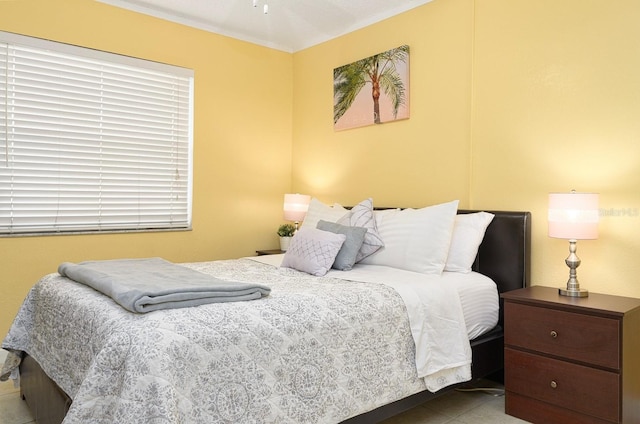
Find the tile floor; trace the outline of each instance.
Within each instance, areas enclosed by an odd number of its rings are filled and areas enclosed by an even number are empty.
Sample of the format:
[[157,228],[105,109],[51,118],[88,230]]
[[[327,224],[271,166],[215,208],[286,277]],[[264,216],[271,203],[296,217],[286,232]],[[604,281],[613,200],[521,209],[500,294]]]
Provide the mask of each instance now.
[[[384,421],[383,424],[506,424],[528,423],[504,413],[504,395],[495,395],[495,392],[473,391],[466,392],[454,391],[432,400],[412,409],[400,415]],[[491,382],[487,382],[483,386],[492,388],[501,387]]]
[[[526,422],[504,414],[504,397],[480,391],[472,391],[470,392],[454,392],[440,397],[384,422],[384,424],[482,424],[486,423],[497,424],[513,424]],[[13,382],[0,382],[0,424],[20,424],[35,423],[24,402],[19,395],[19,389],[13,387]],[[0,349],[0,363],[4,363],[5,352]],[[487,382],[486,387],[496,386],[490,382]]]

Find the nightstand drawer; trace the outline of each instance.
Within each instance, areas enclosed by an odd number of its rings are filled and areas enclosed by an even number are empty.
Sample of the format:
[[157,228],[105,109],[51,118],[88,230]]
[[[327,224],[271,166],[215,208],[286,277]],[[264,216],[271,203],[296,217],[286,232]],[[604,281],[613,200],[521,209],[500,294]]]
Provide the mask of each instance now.
[[515,346],[589,364],[610,368],[616,370],[620,369],[620,324],[618,320],[515,303],[507,302],[505,306],[505,345]]
[[616,373],[592,368],[511,349],[505,348],[505,385],[509,391],[583,414],[619,423],[620,417],[620,376]]
[[580,424],[611,424],[611,421],[590,416],[567,409],[562,406],[557,406],[511,392],[507,391],[505,401],[505,412],[510,415],[514,415],[522,419],[532,423],[543,423]]

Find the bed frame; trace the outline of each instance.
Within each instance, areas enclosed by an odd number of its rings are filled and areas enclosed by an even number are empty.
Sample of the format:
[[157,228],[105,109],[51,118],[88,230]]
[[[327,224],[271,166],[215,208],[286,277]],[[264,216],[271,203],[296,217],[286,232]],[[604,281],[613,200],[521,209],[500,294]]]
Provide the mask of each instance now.
[[[489,211],[496,215],[487,229],[484,239],[479,249],[473,269],[493,279],[496,283],[500,293],[529,286],[530,270],[531,217],[530,212],[517,212]],[[21,396],[25,400],[35,419],[40,424],[61,424],[72,401],[45,373],[33,358],[26,356],[20,365],[21,385]],[[503,368],[503,307],[501,298],[498,325],[491,331],[471,341],[472,355],[472,374],[474,379],[500,375]],[[424,391],[344,421],[343,424],[368,424],[382,421],[459,387],[456,385],[447,387],[435,393]],[[467,213],[478,212],[473,210],[461,210],[457,213]]]

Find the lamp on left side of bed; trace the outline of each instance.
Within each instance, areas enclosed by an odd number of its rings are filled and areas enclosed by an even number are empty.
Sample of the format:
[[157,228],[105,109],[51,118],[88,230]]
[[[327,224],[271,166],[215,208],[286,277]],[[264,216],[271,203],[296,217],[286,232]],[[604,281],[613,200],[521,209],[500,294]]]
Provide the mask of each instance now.
[[284,212],[284,219],[288,221],[293,221],[297,232],[300,222],[304,220],[309,207],[311,196],[295,193],[297,194],[284,194],[284,204],[283,208]]

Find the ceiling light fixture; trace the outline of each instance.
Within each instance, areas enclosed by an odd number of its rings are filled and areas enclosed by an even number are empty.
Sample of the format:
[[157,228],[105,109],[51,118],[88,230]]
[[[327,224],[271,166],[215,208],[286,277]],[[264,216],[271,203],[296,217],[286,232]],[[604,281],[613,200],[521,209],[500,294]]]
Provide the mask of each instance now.
[[[263,10],[264,14],[268,14],[269,5],[265,2],[264,7],[263,5]],[[253,7],[257,7],[258,3],[258,0],[253,0]]]

